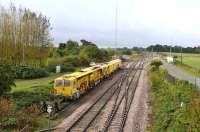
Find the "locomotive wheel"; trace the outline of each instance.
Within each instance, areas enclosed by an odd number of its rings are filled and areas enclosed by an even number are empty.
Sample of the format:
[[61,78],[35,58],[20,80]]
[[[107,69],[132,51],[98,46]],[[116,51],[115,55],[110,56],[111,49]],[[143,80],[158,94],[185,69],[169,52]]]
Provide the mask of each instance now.
[[80,93],[78,91],[76,94],[77,99],[81,98],[80,97]]
[[79,91],[76,93],[75,94],[73,97],[74,100],[76,100],[80,98],[80,92]]
[[59,103],[57,102],[55,102],[54,106],[55,112],[58,112],[60,110]]

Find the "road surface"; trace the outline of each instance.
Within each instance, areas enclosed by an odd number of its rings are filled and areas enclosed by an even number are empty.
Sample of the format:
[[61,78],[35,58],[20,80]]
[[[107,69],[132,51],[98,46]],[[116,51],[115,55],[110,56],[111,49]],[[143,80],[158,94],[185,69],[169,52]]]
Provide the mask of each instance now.
[[164,63],[163,67],[167,69],[169,73],[169,74],[179,79],[189,81],[191,83],[196,84],[200,89],[200,78],[196,77],[193,76],[188,73],[185,72],[179,69],[172,65],[173,64]]

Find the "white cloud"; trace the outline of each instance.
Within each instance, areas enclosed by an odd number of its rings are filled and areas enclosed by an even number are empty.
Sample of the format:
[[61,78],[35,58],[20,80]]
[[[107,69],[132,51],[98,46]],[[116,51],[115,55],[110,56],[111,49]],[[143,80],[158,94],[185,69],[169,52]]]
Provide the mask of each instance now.
[[[126,42],[127,46],[132,46],[133,43],[149,44],[154,43],[162,43],[164,42],[169,43],[173,40],[179,43],[187,45],[192,45],[190,43],[196,43],[200,42],[200,38],[198,37],[200,34],[200,19],[199,15],[200,9],[200,0],[119,0],[119,43]],[[60,42],[65,41],[69,38],[73,38],[77,39],[82,38],[91,39],[89,40],[108,44],[106,42],[114,43],[115,0],[60,0],[56,1],[50,0],[11,0],[15,3],[39,12],[41,12],[51,18],[53,29],[53,35],[56,41],[56,42]],[[1,3],[7,6],[10,0],[0,0],[0,4]]]

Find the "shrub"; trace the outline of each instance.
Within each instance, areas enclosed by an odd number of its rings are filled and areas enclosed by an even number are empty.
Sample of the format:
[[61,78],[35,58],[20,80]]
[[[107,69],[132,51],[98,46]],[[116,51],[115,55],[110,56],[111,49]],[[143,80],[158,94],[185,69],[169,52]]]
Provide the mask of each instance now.
[[153,60],[150,65],[152,66],[152,70],[158,70],[161,65],[163,64],[162,61],[158,60]]
[[38,116],[39,110],[37,106],[38,105],[34,105],[34,104],[28,107],[24,107],[23,109],[16,113],[16,119],[17,117],[16,125],[17,123],[17,128],[20,129],[24,128],[26,126],[31,127],[29,128],[33,127],[37,127],[39,125],[38,122]]
[[41,68],[34,68],[26,66],[18,66],[16,67],[15,68],[16,74],[16,78],[19,79],[28,79],[39,78],[48,76],[49,74],[45,69]]
[[150,131],[154,132],[155,131],[176,131],[180,132],[185,131],[199,131],[200,129],[200,116],[199,118],[200,110],[200,94],[195,85],[191,84],[186,81],[178,80],[176,80],[175,84],[171,84],[166,81],[166,75],[167,72],[163,70],[158,70],[156,71],[150,71],[150,79],[152,90],[152,96],[151,100],[152,106],[152,118]]
[[0,107],[1,105],[0,110],[0,121],[1,121],[5,118],[3,117],[7,117],[9,116],[13,113],[12,109],[13,111],[14,106],[13,102],[8,98],[2,97],[0,97]]
[[17,105],[17,108],[26,107],[31,105],[32,104],[38,104],[42,101],[46,101],[47,100],[52,96],[53,96],[50,92],[50,90],[51,86],[49,85],[45,86],[39,86],[31,87],[29,88],[33,90],[31,91],[19,91],[12,93],[12,96],[14,100]]
[[61,72],[74,72],[75,70],[74,66],[73,66],[69,64],[62,64],[61,67]]
[[[75,71],[75,67],[73,65],[69,64],[62,64],[60,65],[61,67],[61,73],[67,72],[71,72]],[[52,64],[48,66],[47,65],[47,70],[50,72],[54,72],[55,73],[56,72],[56,68],[57,64]]]
[[70,64],[76,67],[81,66],[80,60],[78,56],[74,55],[70,55],[70,56],[65,57],[64,62],[64,64],[69,64],[70,66]]
[[13,68],[9,65],[5,64],[0,64],[0,95],[4,94],[5,92],[9,92],[11,90],[11,86],[14,85],[15,85],[14,82],[15,76]]

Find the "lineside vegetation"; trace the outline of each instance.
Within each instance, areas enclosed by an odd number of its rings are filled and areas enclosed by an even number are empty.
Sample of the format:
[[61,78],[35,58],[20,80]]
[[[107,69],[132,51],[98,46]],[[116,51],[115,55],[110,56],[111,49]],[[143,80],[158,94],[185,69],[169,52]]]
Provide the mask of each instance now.
[[[51,27],[49,18],[40,13],[36,13],[26,8],[18,8],[12,3],[8,9],[0,5],[0,131],[19,131],[24,128],[27,128],[27,131],[33,131],[46,126],[48,124],[46,118],[42,116],[37,116],[40,112],[40,102],[48,100],[51,96],[50,91],[52,84],[49,83],[58,76],[75,71],[84,67],[89,66],[90,62],[95,62],[100,63],[111,60],[114,54],[122,54],[131,55],[133,51],[127,48],[116,49],[108,48],[100,48],[95,44],[84,39],[79,42],[72,40],[62,43],[57,47],[52,44],[52,39],[50,35]],[[60,64],[62,73],[56,75],[56,66]]]
[[166,70],[160,69],[158,70],[152,70],[149,72],[149,76],[151,87],[151,98],[152,112],[150,116],[152,119],[150,130],[150,131],[154,132],[167,131],[174,131],[178,132],[191,131],[200,131],[200,115],[200,93],[198,89],[193,84],[189,84],[188,82],[176,79],[175,83],[173,84],[168,82],[167,79],[168,73]]

